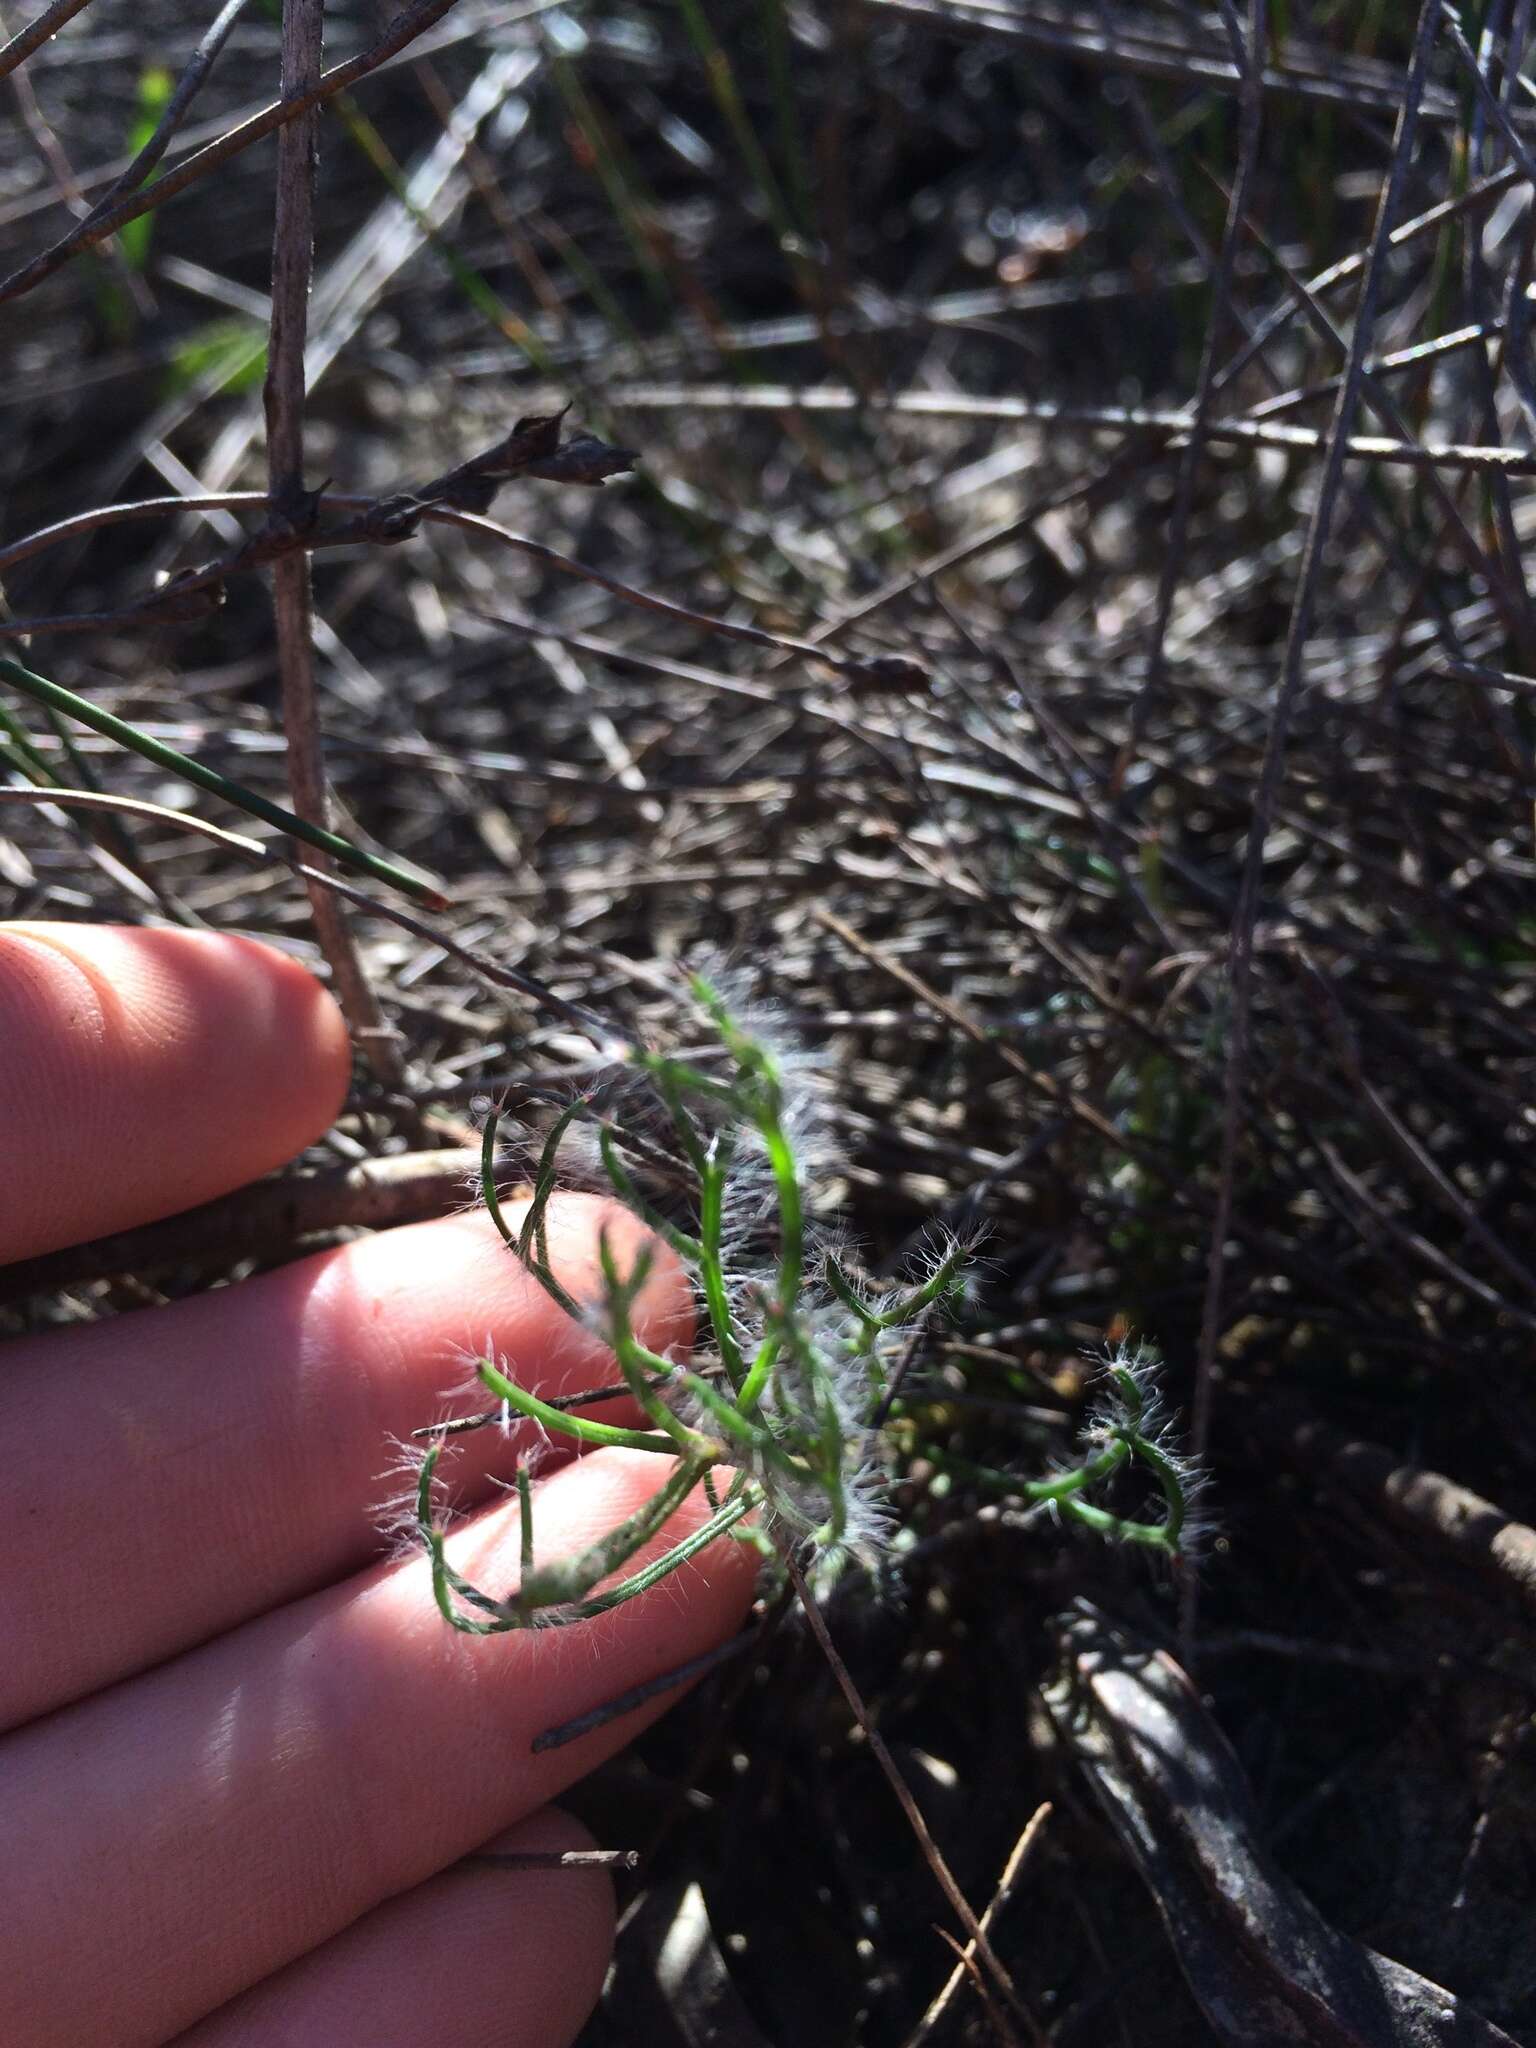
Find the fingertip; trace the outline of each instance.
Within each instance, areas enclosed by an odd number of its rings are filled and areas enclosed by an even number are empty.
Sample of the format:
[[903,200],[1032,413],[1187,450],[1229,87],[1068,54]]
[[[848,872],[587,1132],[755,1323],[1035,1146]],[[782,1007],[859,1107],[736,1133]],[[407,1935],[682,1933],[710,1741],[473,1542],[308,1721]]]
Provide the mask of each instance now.
[[[568,1987],[576,2025],[597,2002],[612,1954],[617,1930],[617,1899],[610,1868],[597,1862],[559,1870],[562,1885],[558,1895],[563,1924],[573,1933],[573,1980]],[[544,1808],[484,1842],[474,1857],[518,1857],[530,1855],[594,1855],[601,1847],[584,1823],[561,1807]],[[540,1875],[508,1867],[508,1876]],[[496,1867],[479,1865],[472,1857],[466,1868]]]
[[[482,1211],[403,1227],[351,1242],[147,1316],[79,1332],[66,1368],[56,1362],[54,1333],[23,1341],[5,1379],[13,1417],[26,1416],[35,1452],[26,1480],[0,1498],[0,1552],[12,1568],[0,1588],[0,1629],[29,1631],[35,1655],[0,1667],[0,1727],[116,1681],[377,1559],[382,1537],[410,1512],[395,1451],[420,1425],[487,1404],[470,1362],[489,1354],[546,1400],[613,1386],[619,1372],[595,1324],[572,1321],[516,1258]],[[641,1228],[593,1195],[559,1194],[549,1203],[549,1254],[565,1288],[580,1300],[601,1301],[596,1235],[605,1214],[639,1243]],[[459,1506],[472,1506],[498,1493],[520,1458],[544,1452],[536,1424],[453,1437],[443,1473]],[[693,1331],[690,1281],[672,1253],[662,1246],[631,1315],[636,1336],[657,1352],[685,1355]],[[592,1407],[609,1424],[636,1419],[628,1397]],[[178,1514],[162,1513],[166,1471],[178,1474]],[[70,1620],[82,1600],[96,1618],[88,1631]],[[209,1538],[188,1553],[183,1532],[192,1525]]]
[[[628,1275],[642,1257],[649,1261],[647,1274],[631,1306],[631,1320],[641,1341],[658,1353],[681,1352],[691,1346],[695,1328],[693,1290],[686,1271],[676,1254],[615,1198],[565,1190],[551,1197],[546,1220],[550,1259],[565,1288],[580,1301],[601,1302],[604,1291],[601,1246],[605,1243],[619,1275]],[[526,1205],[513,1211],[514,1228]]]
[[[682,1667],[730,1637],[741,1625],[755,1590],[760,1560],[749,1546],[721,1532],[646,1592],[580,1624],[577,1632],[615,1672],[631,1657],[639,1667],[630,1682],[642,1682]],[[559,1536],[548,1556],[573,1556],[597,1542],[652,1497],[668,1475],[670,1461],[646,1450],[606,1446],[555,1472],[534,1489],[535,1532],[541,1541],[552,1523]],[[449,1558],[472,1582],[481,1585],[516,1584],[520,1529],[517,1507],[512,1502],[459,1528],[448,1540]],[[618,1720],[551,1753],[562,1775],[545,1787],[545,1797],[625,1741],[673,1702],[677,1694],[664,1689]],[[588,1664],[562,1661],[556,1648],[550,1648],[546,1696],[526,1740],[580,1718],[592,1706]],[[607,1586],[642,1569],[705,1526],[715,1510],[701,1483],[676,1506],[660,1529],[613,1571]],[[499,1639],[512,1662],[525,1653],[511,1636]],[[722,1497],[733,1475],[728,1468],[717,1468],[717,1494]],[[626,1685],[615,1681],[610,1697],[622,1695]],[[422,1609],[426,1627],[437,1619]]]
[[[480,2002],[462,1898],[449,1898],[445,1941],[434,1941],[413,1917],[421,1888],[451,1866],[444,1883],[479,1886],[474,1870],[459,1865],[495,1828],[539,1808],[672,1704],[702,1654],[735,1630],[750,1594],[752,1569],[738,1546],[722,1539],[690,1558],[675,1574],[577,1628],[523,1631],[471,1640],[445,1626],[419,1558],[322,1591],[17,1736],[25,1763],[7,1784],[8,1818],[40,1844],[27,1870],[0,1873],[22,1975],[0,1987],[12,2039],[52,2045],[104,2039],[159,2041],[214,2011],[196,2048],[308,2048],[316,2041],[398,2048],[440,2038],[498,2048],[569,2041],[601,1974],[609,1923],[588,1889],[576,1922],[557,1892],[583,1872],[488,1872],[529,1888],[521,1914],[493,1897],[486,1924],[501,1928],[496,1979]],[[665,1459],[598,1451],[535,1488],[543,1558],[571,1557],[663,1482]],[[52,1907],[80,1855],[78,1828],[45,1828],[66,1782],[81,1813],[100,1806],[89,1844],[104,1873],[87,1956],[77,1956]],[[488,1563],[498,1594],[511,1582],[521,1549],[514,1502],[450,1535],[455,1568]],[[703,1518],[708,1503],[691,1497],[630,1563],[643,1564]],[[538,1747],[540,1734],[591,1718],[597,1708],[616,1708],[568,1744]],[[169,1843],[182,1883],[155,1885]],[[198,1898],[196,1940],[186,1938],[185,1897]],[[215,1771],[220,1797],[210,1805],[208,1771],[187,1769],[189,1755]]]
[[33,923],[0,926],[0,1129],[5,1135],[7,1174],[0,1192],[0,1259],[16,1259],[192,1207],[283,1163],[326,1129],[345,1096],[350,1058],[345,1025],[332,999],[300,964],[252,939],[186,930]]
[[612,1882],[603,1867],[520,1869],[477,1860],[477,1856],[587,1852],[596,1846],[583,1825],[558,1809],[546,1808],[497,1836],[453,1868],[375,1909],[315,1951],[262,1982],[177,2039],[175,2048],[309,2048],[320,2042],[370,2048],[415,2048],[423,2041],[453,2041],[460,2048],[568,2048],[597,2002],[612,1953],[616,1911]]

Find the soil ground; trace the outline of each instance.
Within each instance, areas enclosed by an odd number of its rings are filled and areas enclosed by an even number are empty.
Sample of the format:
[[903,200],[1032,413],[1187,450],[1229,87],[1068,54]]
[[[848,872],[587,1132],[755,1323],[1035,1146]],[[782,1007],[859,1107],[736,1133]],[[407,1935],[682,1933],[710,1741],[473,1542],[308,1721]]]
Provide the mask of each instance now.
[[[1253,1802],[1229,1823],[1340,1933],[1414,1970],[1517,2038],[1536,2041],[1535,1236],[1532,477],[1529,9],[1495,4],[1476,50],[1437,24],[1418,73],[1408,10],[1317,1],[1276,9],[1257,86],[1248,14],[966,0],[561,7],[466,0],[323,121],[307,450],[309,483],[378,494],[415,485],[557,405],[639,459],[603,490],[517,480],[494,516],[562,559],[449,526],[316,558],[325,747],[341,827],[445,880],[454,905],[438,928],[640,1030],[669,1013],[675,962],[722,950],[816,1053],[833,1136],[814,1200],[889,1275],[940,1225],[985,1234],[965,1313],[926,1334],[888,1432],[900,1570],[843,1582],[827,1620],[941,1848],[979,1909],[1041,1801],[1053,1808],[993,1931],[1024,2017],[962,1983],[928,2038],[1103,2043],[1422,2038],[1401,2014],[1350,2034],[1263,2031],[1289,1964],[1260,1964],[1225,2031],[1200,2010],[1237,1996],[1209,1858],[1175,1892],[1183,1768],[1222,1730]],[[904,2043],[953,1964],[945,1905],[812,1637],[788,1614],[578,1795],[601,1841],[645,1851],[592,2048],[619,2043]],[[6,539],[123,500],[265,488],[261,401],[275,146],[266,140],[0,310]],[[30,665],[281,802],[285,776],[270,602],[262,575],[230,576],[221,608],[183,624],[108,617],[256,525],[259,508],[127,520],[5,567],[11,612],[39,620]],[[404,1048],[402,1085],[360,1078],[338,1138],[310,1164],[460,1141],[475,1100],[507,1089],[528,1112],[580,1053],[567,1030],[379,916],[358,915],[361,954]],[[0,267],[11,271],[62,234],[147,131],[204,23],[154,0],[128,17],[88,10],[29,61],[0,160]],[[1106,1341],[1154,1343],[1168,1399],[1210,1470],[1198,1584],[1009,1498],[1075,1441]],[[318,954],[297,882],[151,821],[84,834],[7,813],[0,898],[14,915],[190,917]],[[1042,1697],[1079,1600],[1184,1662],[1211,1719],[1146,1777],[1147,1838],[1127,1848]],[[275,95],[278,26],[259,6],[239,18],[166,163]],[[235,825],[226,808],[94,734],[71,742],[14,701],[44,762]],[[227,1258],[36,1298],[32,1317],[116,1312],[230,1277]],[[330,62],[365,48],[382,17],[346,8],[328,26]],[[861,668],[725,634],[720,622],[866,658]]]

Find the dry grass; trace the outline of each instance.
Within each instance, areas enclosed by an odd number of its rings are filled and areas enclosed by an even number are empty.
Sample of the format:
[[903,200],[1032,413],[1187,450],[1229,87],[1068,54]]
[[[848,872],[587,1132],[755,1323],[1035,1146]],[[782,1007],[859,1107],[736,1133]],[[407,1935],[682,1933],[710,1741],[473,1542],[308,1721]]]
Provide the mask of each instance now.
[[[842,672],[640,607],[488,535],[434,525],[400,547],[339,549],[314,564],[320,714],[340,826],[447,881],[446,933],[637,1029],[668,1004],[664,964],[707,944],[754,968],[824,1059],[843,1155],[823,1189],[884,1271],[934,1219],[986,1224],[986,1270],[967,1325],[931,1343],[896,1442],[913,1540],[900,1599],[840,1598],[829,1620],[960,1881],[980,1907],[1041,1796],[1058,1806],[993,1937],[1052,2042],[1186,2043],[1207,2037],[1144,1893],[1033,1707],[1054,1613],[1085,1592],[1156,1640],[1176,1639],[1179,1596],[1129,1559],[932,1484],[934,1450],[1037,1470],[1081,1410],[1084,1347],[1126,1329],[1160,1344],[1174,1397],[1207,1428],[1219,1528],[1187,1652],[1254,1784],[1269,1844],[1329,1918],[1516,2030],[1536,2031],[1529,1586],[1444,1501],[1340,1450],[1356,1435],[1528,1522],[1536,1515],[1531,712],[1536,626],[1523,560],[1532,528],[1530,95],[1511,64],[1529,9],[1493,7],[1482,97],[1443,22],[1415,83],[1407,22],[1392,8],[1295,7],[1262,92],[1242,77],[1251,24],[1220,12],[952,5],[561,11],[466,1],[323,119],[305,459],[308,482],[379,494],[437,474],[552,403],[642,456],[637,478],[601,490],[517,482],[496,517],[573,560],[695,612],[922,669]],[[953,1962],[931,1930],[943,1908],[808,1636],[784,1625],[588,1790],[601,1838],[650,1850],[595,2043],[677,2039],[901,2042]],[[219,388],[265,326],[273,160],[262,144],[166,205],[145,248],[88,253],[5,309],[7,536],[124,498],[264,488],[260,390]],[[400,1084],[360,1079],[339,1154],[456,1142],[471,1097],[553,1081],[578,1052],[563,1025],[486,987],[442,948],[364,915],[357,950],[405,1055]],[[36,634],[30,664],[280,800],[285,782],[269,597],[254,574],[191,624]],[[289,873],[141,822],[99,854],[50,820],[6,814],[0,873],[20,915],[182,915],[312,950],[309,904]],[[36,148],[0,165],[0,269],[18,268],[65,230],[64,167],[92,199],[135,140],[149,51],[190,50],[199,26],[153,7],[132,32],[88,10],[24,67]],[[110,613],[237,535],[223,513],[135,520],[34,555],[5,577],[16,614]],[[239,18],[183,133],[218,134],[272,94],[279,30],[254,8]],[[185,803],[162,774],[87,736],[78,763],[27,713],[42,758],[120,792]],[[992,2039],[974,1992],[959,1992],[933,2038]],[[376,25],[333,22],[329,63],[368,47]],[[122,1283],[74,1289],[57,1313],[128,1302]],[[220,1270],[202,1257],[151,1277],[174,1293]]]

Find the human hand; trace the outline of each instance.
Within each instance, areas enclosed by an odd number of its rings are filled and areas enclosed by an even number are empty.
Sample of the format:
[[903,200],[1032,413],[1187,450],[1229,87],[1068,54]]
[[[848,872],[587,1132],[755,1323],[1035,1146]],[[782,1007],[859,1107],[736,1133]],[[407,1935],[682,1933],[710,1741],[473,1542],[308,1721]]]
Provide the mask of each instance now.
[[[417,2048],[427,2042],[543,2048],[570,2041],[597,1995],[612,1939],[612,1898],[601,1870],[515,1871],[455,1863],[476,1848],[578,1848],[582,1830],[543,1803],[631,1736],[664,1701],[542,1756],[532,1736],[695,1656],[738,1624],[753,1571],[740,1545],[716,1542],[660,1588],[578,1629],[467,1639],[442,1624],[420,1559],[388,1560],[379,1533],[391,1444],[433,1413],[460,1349],[490,1342],[547,1392],[603,1380],[605,1354],[528,1280],[481,1216],[396,1229],[176,1305],[0,1345],[0,1646],[0,2043],[17,2048]],[[274,1168],[327,1128],[347,1085],[346,1033],[331,1001],[300,967],[256,943],[211,935],[63,925],[0,926],[0,1262],[177,1212]],[[549,1469],[538,1482],[541,1555],[577,1548],[651,1491],[654,1462],[643,1453],[602,1451]],[[455,1563],[482,1584],[515,1583],[518,1518],[494,1484],[517,1446],[467,1438],[456,1488],[483,1510],[450,1540]],[[579,1295],[595,1276],[599,1218],[622,1253],[639,1235],[626,1211],[571,1195],[551,1207],[551,1250],[566,1286]],[[692,1312],[683,1275],[660,1255],[637,1307],[646,1343],[686,1342]]]

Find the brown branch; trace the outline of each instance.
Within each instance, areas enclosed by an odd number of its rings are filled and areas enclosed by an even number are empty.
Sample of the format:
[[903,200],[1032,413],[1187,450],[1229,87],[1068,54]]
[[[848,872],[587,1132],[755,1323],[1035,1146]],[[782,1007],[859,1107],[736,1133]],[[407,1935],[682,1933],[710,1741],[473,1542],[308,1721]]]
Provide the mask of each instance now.
[[1178,586],[1188,567],[1188,544],[1197,480],[1205,455],[1208,425],[1216,404],[1217,353],[1233,314],[1233,283],[1248,198],[1258,171],[1264,107],[1263,74],[1268,28],[1266,0],[1250,0],[1247,43],[1237,55],[1243,69],[1238,171],[1227,207],[1221,243],[1212,269],[1210,306],[1197,375],[1190,434],[1185,441],[1178,469],[1168,539],[1159,576],[1145,678],[1131,708],[1130,726],[1114,769],[1113,786],[1118,796],[1143,741],[1153,709],[1161,703],[1167,671],[1167,643]]
[[137,519],[168,516],[184,511],[235,510],[265,506],[267,494],[253,491],[240,491],[211,496],[189,497],[180,494],[95,507],[56,521],[0,548],[0,577],[23,561],[50,548],[109,527]]
[[[1037,1808],[1011,1851],[993,1896],[979,1922],[982,1933],[989,1935],[997,1914],[1007,1902],[1022,1870],[1052,1813],[1052,1806],[1047,1801]],[[954,1969],[904,2044],[902,2048],[922,2048],[954,1999],[960,1985],[975,1970],[975,1943],[970,1941],[961,1949]]]
[[[854,682],[895,689],[925,685],[928,676],[920,664],[903,655],[845,656],[815,642],[703,613],[623,582],[487,517],[484,510],[505,482],[516,476],[593,486],[632,466],[634,455],[587,434],[559,439],[563,413],[522,418],[502,441],[422,487],[372,499],[346,493],[307,494],[297,516],[270,516],[262,528],[216,559],[185,571],[157,589],[113,611],[0,620],[0,638],[98,628],[188,622],[218,607],[226,578],[300,554],[359,544],[392,545],[413,536],[423,520],[452,525],[485,536],[642,609],[707,632],[779,653],[808,658]],[[0,572],[52,544],[128,518],[188,510],[228,509],[268,502],[249,492],[140,501],[81,514],[26,537],[0,552]],[[325,505],[353,508],[353,516],[332,526],[318,524]]]
[[491,986],[526,997],[592,1039],[602,1059],[618,1060],[632,1048],[620,1029],[526,972],[505,966],[389,902],[374,896],[333,874],[324,874],[277,847],[212,824],[193,814],[179,812],[142,800],[105,792],[72,790],[51,785],[41,788],[0,787],[0,808],[7,805],[112,811],[131,816],[150,817],[165,826],[195,834],[259,860],[276,860],[306,882],[313,881],[371,914],[388,920],[456,959]]
[[[450,12],[457,0],[419,0],[393,17],[378,40],[358,56],[324,74],[307,90],[285,95],[189,157],[149,188],[98,208],[61,239],[0,282],[0,303],[28,292],[62,267],[79,251],[115,233],[129,221],[156,208],[273,131],[285,127],[385,63]],[[86,2],[56,8],[23,34],[30,38],[43,20],[53,22],[37,39],[41,41]],[[14,43],[0,53],[0,67],[11,68],[3,62]],[[38,45],[32,41],[23,56]]]
[[[161,498],[91,509],[27,536],[0,551],[0,574],[46,548],[128,519],[181,512],[266,506],[269,515],[263,525],[220,555],[179,573],[153,590],[108,611],[0,620],[0,637],[21,638],[31,633],[188,622],[219,608],[229,577],[276,565],[296,555],[359,545],[393,546],[415,535],[424,519],[455,520],[483,514],[504,484],[517,477],[594,487],[633,466],[634,454],[583,432],[562,440],[563,412],[522,418],[495,444],[422,485],[370,498],[344,493],[300,493],[287,505],[277,505],[270,494],[243,492]],[[662,604],[490,521],[485,527],[501,539],[642,604]],[[350,516],[325,526],[319,523],[324,507],[348,508]],[[754,630],[720,622],[722,629],[744,636]],[[683,614],[696,623],[705,615]]]
[[472,1854],[450,1869],[469,1869],[479,1865],[519,1871],[535,1871],[600,1868],[636,1870],[641,1860],[638,1850],[597,1850],[584,1851],[512,1852],[483,1851]]
[[902,984],[971,1041],[995,1055],[1008,1068],[1053,1103],[1062,1108],[1117,1151],[1145,1159],[1149,1156],[1146,1148],[1128,1132],[1120,1130],[1095,1107],[1046,1070],[1036,1068],[990,1030],[966,1008],[938,990],[902,962],[873,944],[824,904],[812,905],[811,916],[848,948]]
[[[1196,430],[1195,414],[1186,408],[1084,406],[1001,395],[974,395],[913,390],[893,392],[882,400],[883,409],[906,418],[991,422],[1099,432],[1138,433],[1177,443]],[[837,385],[672,385],[636,382],[608,387],[608,402],[632,410],[717,412],[802,410],[813,413],[843,413],[859,411],[864,402],[850,387]],[[1519,477],[1536,474],[1536,452],[1491,444],[1408,441],[1390,437],[1350,434],[1340,444],[1344,458],[1421,469],[1446,468]],[[1223,416],[1205,421],[1207,441],[1296,453],[1315,453],[1333,442],[1328,432],[1268,418]]]
[[[1513,638],[1523,638],[1524,591],[1515,592],[1477,541],[1444,481],[1432,465],[1425,472],[1427,487],[1442,512],[1445,532],[1462,557],[1470,575],[1483,581]],[[1315,333],[1344,359],[1349,353],[1349,340],[1324,306],[1321,298],[1297,275],[1256,219],[1244,212],[1243,227],[1264,252]],[[1412,429],[1391,390],[1376,377],[1374,360],[1367,357],[1361,369],[1361,398],[1404,446],[1413,443]],[[1495,467],[1489,474],[1492,490],[1507,488],[1507,473]],[[1214,187],[1227,199],[1226,186],[1212,173],[1206,173]],[[1343,372],[1329,384],[1335,395],[1342,388]]]
[[[1475,218],[1522,177],[1517,167],[1510,166],[1466,187],[1463,191],[1411,217],[1392,231],[1388,242],[1393,249],[1402,249],[1430,234],[1437,234],[1453,221]],[[1278,334],[1294,323],[1300,304],[1294,300],[1283,301],[1256,324],[1248,340],[1225,365],[1216,381],[1218,390],[1227,389]],[[1363,271],[1370,249],[1359,249],[1314,273],[1307,281],[1308,291],[1321,296]]]
[[[546,1729],[533,1738],[532,1752],[541,1753],[567,1745],[629,1713],[665,1693],[687,1686],[759,1642],[759,1630],[753,1627],[683,1663],[641,1683],[567,1721]],[[567,1409],[577,1404],[567,1398],[559,1404]]]
[[[1366,1070],[1358,1033],[1348,1019],[1332,979],[1302,948],[1298,953],[1310,983],[1323,1001],[1326,1027],[1342,1073],[1406,1169],[1453,1216],[1468,1239],[1477,1244],[1529,1297],[1536,1297],[1536,1272],[1513,1252],[1481,1216],[1372,1081]],[[1511,1304],[1495,1294],[1492,1301],[1501,1312],[1518,1313]]]
[[0,47],[0,78],[7,76],[57,33],[61,27],[84,9],[90,0],[55,0],[53,4]]
[[1529,1609],[1536,1612],[1536,1529],[1511,1517],[1494,1504],[1439,1472],[1406,1462],[1388,1447],[1352,1436],[1309,1415],[1296,1404],[1266,1393],[1261,1402],[1249,1396],[1244,1420],[1268,1448],[1279,1451],[1293,1463],[1349,1490],[1443,1553],[1493,1579]]
[[[1249,821],[1238,900],[1232,917],[1228,960],[1229,1016],[1215,1213],[1210,1237],[1190,1430],[1190,1452],[1197,1462],[1204,1458],[1209,1440],[1240,1146],[1247,1120],[1254,989],[1254,949],[1263,885],[1264,848],[1283,779],[1291,722],[1303,684],[1305,650],[1312,631],[1330,532],[1343,480],[1350,436],[1362,402],[1378,304],[1390,254],[1390,235],[1406,182],[1442,0],[1423,0],[1386,179],[1382,186],[1346,358],[1292,602],[1281,673]],[[1193,1641],[1198,1619],[1199,1575],[1189,1573],[1181,1602],[1181,1635],[1187,1651]]]
[[479,1148],[454,1148],[364,1160],[340,1169],[285,1176],[254,1183],[216,1200],[158,1221],[0,1268],[0,1303],[123,1275],[140,1275],[190,1263],[271,1257],[310,1237],[348,1227],[377,1229],[449,1215],[465,1208],[479,1171]]
[[859,1727],[896,1798],[934,1876],[979,1957],[1015,2015],[1027,2024],[1028,2016],[1012,1980],[934,1840],[915,1797],[900,1772],[828,1630],[825,1619],[790,1549],[779,1551],[806,1618]]
[[153,131],[92,210],[92,214],[103,212],[125,195],[141,187],[165,153],[200,90],[248,0],[225,0],[224,6],[204,34],[182,72]]
[[[315,519],[316,502],[304,488],[305,341],[313,259],[313,200],[318,156],[319,112],[315,104],[280,133],[278,149],[268,366],[264,390],[270,502],[269,527],[307,528]],[[305,821],[327,828],[329,808],[314,668],[310,555],[301,547],[286,551],[273,562],[272,583],[287,773],[293,810]],[[404,1071],[398,1038],[384,1020],[342,906],[333,894],[314,881],[306,882],[316,933],[353,1039],[381,1082],[398,1087]],[[321,73],[324,0],[284,0],[281,86],[286,97],[312,93]],[[326,872],[330,859],[318,853],[311,863]]]
[[[1236,95],[1243,87],[1243,72],[1222,40],[1200,19],[1187,26],[1148,19],[1148,11],[1099,5],[1091,10],[1053,4],[1018,5],[1016,0],[861,0],[874,14],[911,18],[949,31],[995,38],[1054,53],[1108,71],[1170,80],[1190,89],[1205,88]],[[1396,109],[1399,80],[1391,64],[1372,58],[1350,57],[1291,36],[1278,46],[1261,71],[1262,90],[1359,113],[1363,108],[1388,114]],[[1442,124],[1453,124],[1460,113],[1453,94],[1436,85],[1424,95],[1423,118]]]
[[[21,120],[50,175],[57,198],[78,221],[88,217],[91,210],[69,155],[43,110],[26,69],[18,67],[11,72],[11,88]],[[121,247],[113,240],[104,252],[116,283],[143,317],[153,311],[153,300],[143,277],[125,261]]]

